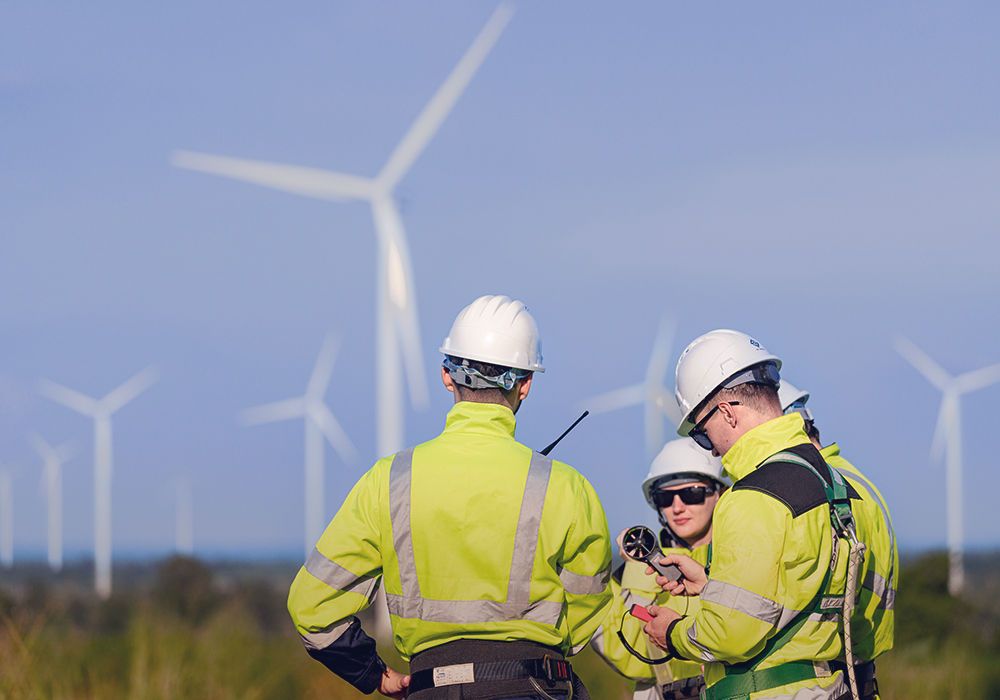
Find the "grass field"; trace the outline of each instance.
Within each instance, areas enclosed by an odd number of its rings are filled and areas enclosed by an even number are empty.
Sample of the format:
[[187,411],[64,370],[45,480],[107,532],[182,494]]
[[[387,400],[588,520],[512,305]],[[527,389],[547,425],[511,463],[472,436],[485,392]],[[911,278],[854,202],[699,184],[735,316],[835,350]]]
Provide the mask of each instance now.
[[[171,698],[241,699],[252,700],[306,698],[333,700],[364,697],[306,655],[285,614],[284,599],[294,566],[209,568],[196,560],[173,559],[154,567],[138,567],[122,576],[125,583],[109,601],[99,601],[86,591],[81,572],[46,578],[42,569],[6,578],[0,590],[0,700],[45,699],[157,700]],[[943,555],[933,555],[909,562],[902,573],[897,605],[897,648],[877,661],[883,699],[1000,698],[1000,607],[996,593],[1000,583],[997,560],[970,567],[970,595],[953,601],[945,591]],[[573,660],[595,699],[615,700],[631,697],[629,686],[589,650]],[[383,657],[399,671],[406,668],[391,649],[382,649]]]

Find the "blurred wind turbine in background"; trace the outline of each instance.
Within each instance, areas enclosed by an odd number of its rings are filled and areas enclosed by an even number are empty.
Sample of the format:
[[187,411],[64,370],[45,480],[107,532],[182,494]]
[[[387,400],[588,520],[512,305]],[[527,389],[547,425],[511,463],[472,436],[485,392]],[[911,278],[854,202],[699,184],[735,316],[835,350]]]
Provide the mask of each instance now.
[[324,513],[325,486],[324,481],[324,435],[347,466],[357,466],[360,462],[360,455],[325,402],[324,398],[331,378],[340,342],[329,332],[325,338],[308,383],[304,396],[271,403],[245,410],[240,415],[241,420],[246,426],[297,418],[305,418],[305,550],[307,558],[320,538],[327,523]]
[[43,461],[43,482],[46,488],[48,515],[48,560],[51,570],[58,573],[62,569],[63,559],[63,538],[62,465],[76,453],[71,443],[65,443],[57,447],[51,447],[38,433],[32,433],[29,438],[34,448]]
[[159,371],[151,366],[141,371],[99,400],[90,397],[47,380],[41,380],[39,387],[41,394],[52,400],[93,419],[95,426],[95,485],[94,489],[95,507],[95,538],[94,547],[95,569],[95,588],[100,598],[105,599],[111,596],[112,584],[111,482],[113,473],[112,458],[112,414],[137,397],[159,378]]
[[635,405],[644,405],[646,465],[649,465],[665,444],[664,416],[675,426],[681,422],[680,411],[672,391],[663,385],[669,369],[669,362],[677,323],[665,316],[661,319],[643,382],[634,384],[584,400],[577,405],[581,410],[585,408],[596,414],[608,412]]
[[190,487],[186,480],[179,479],[176,486],[175,537],[175,551],[179,554],[189,556],[193,555],[193,499]]
[[6,470],[0,470],[0,565],[8,569],[13,567],[13,511],[12,478],[10,473]]
[[942,392],[943,396],[932,444],[931,458],[936,461],[944,451],[946,458],[946,488],[947,538],[949,553],[949,570],[948,587],[951,595],[956,596],[964,589],[963,536],[963,513],[960,414],[960,396],[986,387],[1000,381],[1000,364],[969,372],[953,377],[910,341],[901,335],[894,340],[895,349],[934,386]]
[[401,140],[377,176],[371,178],[319,169],[179,151],[172,154],[171,162],[178,167],[229,177],[304,196],[333,201],[364,200],[371,206],[378,243],[376,350],[376,456],[381,457],[396,453],[404,447],[403,370],[404,362],[412,405],[421,411],[428,405],[428,389],[423,361],[411,262],[403,224],[393,193],[398,184],[430,141],[501,34],[514,12],[509,4],[501,4],[470,47]]

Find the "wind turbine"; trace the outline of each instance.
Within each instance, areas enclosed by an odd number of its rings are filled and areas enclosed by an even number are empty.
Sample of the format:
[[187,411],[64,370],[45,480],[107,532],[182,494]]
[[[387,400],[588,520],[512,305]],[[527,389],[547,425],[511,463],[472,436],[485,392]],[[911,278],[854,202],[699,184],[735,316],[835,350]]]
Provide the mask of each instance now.
[[32,433],[29,438],[35,450],[43,460],[44,482],[46,486],[48,513],[48,560],[51,570],[58,573],[62,569],[63,559],[63,530],[62,517],[63,513],[62,492],[62,466],[75,452],[70,442],[53,448],[38,433]]
[[400,141],[379,173],[372,178],[312,168],[180,151],[172,153],[171,162],[178,167],[228,177],[303,196],[334,201],[366,200],[371,206],[377,240],[378,256],[376,283],[377,314],[376,325],[376,448],[379,457],[395,453],[404,447],[402,362],[405,366],[411,400],[415,409],[422,410],[428,405],[428,390],[424,370],[411,262],[402,219],[393,196],[394,190],[432,138],[499,37],[514,12],[509,4],[501,4],[464,55]]
[[155,367],[149,366],[100,399],[95,399],[47,380],[41,380],[39,387],[41,393],[52,400],[93,419],[95,427],[95,486],[94,490],[95,530],[95,587],[99,597],[106,599],[110,597],[112,586],[111,495],[112,465],[112,414],[134,399],[158,379],[159,373]]
[[186,480],[179,479],[176,486],[175,535],[175,551],[179,554],[189,556],[193,555],[193,500],[190,487]]
[[10,569],[13,565],[13,511],[12,480],[10,472],[5,469],[0,471],[0,564],[3,568]]
[[251,425],[297,418],[305,418],[305,548],[307,557],[320,538],[327,523],[324,514],[324,437],[328,440],[346,464],[353,466],[360,462],[359,454],[324,400],[335,363],[339,341],[329,332],[324,341],[303,396],[267,404],[246,410],[241,413],[241,419],[244,424]]
[[661,319],[643,382],[634,384],[593,397],[580,403],[580,407],[585,407],[595,414],[608,412],[635,405],[645,405],[645,442],[647,465],[656,455],[663,447],[665,441],[663,422],[664,415],[674,425],[678,425],[682,417],[672,392],[663,385],[669,369],[669,362],[676,326],[674,321],[665,316]]
[[983,388],[1000,381],[1000,364],[969,372],[953,377],[904,336],[898,336],[894,343],[896,350],[934,386],[941,391],[943,395],[932,445],[932,459],[938,459],[944,450],[946,460],[946,489],[947,535],[949,554],[949,569],[948,588],[951,595],[956,596],[964,589],[961,440],[960,425],[960,396]]

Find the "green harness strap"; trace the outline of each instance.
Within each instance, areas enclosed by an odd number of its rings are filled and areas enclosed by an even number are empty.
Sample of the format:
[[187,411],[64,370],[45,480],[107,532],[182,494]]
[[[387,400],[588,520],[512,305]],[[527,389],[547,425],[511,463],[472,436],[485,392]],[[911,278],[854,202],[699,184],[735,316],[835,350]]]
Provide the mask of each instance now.
[[[834,567],[828,566],[822,583],[813,599],[792,621],[776,634],[767,640],[761,652],[747,661],[726,666],[726,676],[703,691],[701,700],[724,700],[748,698],[750,694],[803,680],[817,678],[815,667],[812,661],[792,661],[768,669],[756,670],[760,664],[793,638],[813,613],[826,613],[831,611],[824,604],[826,598],[824,594],[830,583]],[[839,472],[827,466],[831,476],[832,484],[828,483],[808,461],[791,452],[781,452],[771,457],[759,466],[779,461],[795,463],[806,467],[821,480],[830,508],[831,523],[838,536],[856,539],[847,486]]]

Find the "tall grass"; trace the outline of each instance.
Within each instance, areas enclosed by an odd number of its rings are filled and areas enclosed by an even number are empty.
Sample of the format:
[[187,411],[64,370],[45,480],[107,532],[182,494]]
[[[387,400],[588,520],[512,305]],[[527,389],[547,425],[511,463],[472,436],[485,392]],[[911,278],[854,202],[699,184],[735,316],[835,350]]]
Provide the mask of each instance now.
[[[103,602],[74,595],[39,594],[39,600],[0,605],[0,700],[162,700],[182,698],[213,700],[345,700],[365,697],[307,655],[283,608],[287,587],[258,580],[223,594],[205,584],[205,568],[193,561],[175,561],[162,569],[156,587]],[[573,660],[596,697],[617,700],[632,697],[627,685],[589,651]],[[384,659],[399,671],[407,669],[392,648],[380,650]]]
[[[15,599],[0,592],[0,700],[163,700],[181,698],[215,700],[356,699],[365,697],[306,655],[283,607],[288,581],[254,580],[229,585],[223,593],[206,567],[192,560],[173,560],[162,567],[153,585],[136,587],[103,603],[74,589],[53,590],[39,584],[20,588]],[[936,555],[904,566],[896,603],[897,631],[896,648],[876,661],[883,700],[1000,699],[1000,616],[994,595],[955,600],[946,594],[946,558]],[[632,696],[628,685],[588,649],[572,661],[596,700],[624,700]],[[399,671],[407,669],[392,648],[382,648],[383,659]]]

